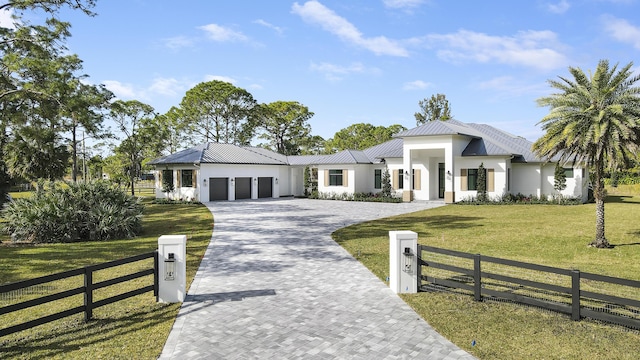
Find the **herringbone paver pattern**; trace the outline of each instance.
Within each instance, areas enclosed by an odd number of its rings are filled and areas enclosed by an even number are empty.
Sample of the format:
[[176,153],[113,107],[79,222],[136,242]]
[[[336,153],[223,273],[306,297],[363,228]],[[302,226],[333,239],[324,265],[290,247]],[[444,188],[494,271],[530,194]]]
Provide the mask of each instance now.
[[382,282],[331,239],[330,235],[334,230],[349,224],[419,210],[440,204],[418,203],[394,204],[288,199],[208,203],[215,220],[213,237],[162,353],[161,359],[466,359],[473,358],[438,334]]

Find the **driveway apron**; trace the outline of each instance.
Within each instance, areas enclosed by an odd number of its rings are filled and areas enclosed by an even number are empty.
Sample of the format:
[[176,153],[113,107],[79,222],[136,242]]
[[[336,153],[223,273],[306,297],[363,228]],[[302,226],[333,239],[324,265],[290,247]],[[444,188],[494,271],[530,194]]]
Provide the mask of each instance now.
[[473,359],[470,355],[438,334],[380,280],[331,239],[331,232],[347,225],[443,205],[438,202],[420,202],[396,204],[297,199],[227,201],[207,203],[214,216],[214,231],[211,241],[162,352],[160,359]]

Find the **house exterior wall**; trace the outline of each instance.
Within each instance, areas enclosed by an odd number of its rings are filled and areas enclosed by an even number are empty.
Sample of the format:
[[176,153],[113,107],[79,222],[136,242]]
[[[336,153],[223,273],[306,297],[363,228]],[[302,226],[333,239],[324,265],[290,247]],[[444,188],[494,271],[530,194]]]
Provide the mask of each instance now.
[[364,193],[373,192],[374,182],[374,166],[370,165],[363,164],[359,164],[354,166],[355,189],[354,193]]
[[304,196],[304,173],[305,167],[300,167],[296,166],[290,168],[291,179],[290,184],[290,189],[289,193],[293,196]]
[[[199,168],[192,165],[188,165],[175,165],[166,167],[162,169],[158,169],[154,172],[155,180],[155,192],[156,198],[167,198],[179,200],[194,201],[201,201],[200,190],[202,184],[198,172]],[[170,193],[165,193],[162,191],[163,185],[163,181],[162,176],[163,170],[171,170],[173,177],[173,182],[174,190]],[[189,184],[182,184],[180,177],[179,179],[182,170],[192,170],[196,180]]]
[[240,177],[248,177],[252,178],[251,185],[251,198],[258,199],[258,190],[257,179],[260,177],[271,177],[273,182],[272,185],[272,197],[276,198],[282,196],[286,196],[291,194],[290,187],[290,171],[288,166],[280,165],[246,165],[224,164],[202,164],[199,171],[198,178],[198,183],[200,186],[198,193],[198,199],[202,202],[209,202],[209,185],[204,186],[204,180],[208,180],[211,178],[229,178],[228,189],[228,200],[235,200],[235,180],[232,184],[231,180]]
[[[356,175],[355,165],[351,164],[338,164],[334,165],[318,165],[318,192],[321,194],[333,195],[352,194],[356,192],[356,188],[355,173]],[[329,185],[329,170],[342,170],[343,172],[342,185]]]
[[[463,190],[463,183],[461,174],[463,169],[478,169],[481,163],[485,169],[493,169],[493,192],[488,187],[487,196],[491,199],[498,198],[507,192],[507,170],[510,159],[503,157],[493,157],[480,156],[476,157],[456,157],[455,176],[455,201],[461,201],[468,198],[477,196],[477,190]],[[487,188],[489,180],[487,176]]]
[[515,195],[519,193],[525,195],[533,195],[540,196],[542,184],[541,183],[541,164],[537,163],[531,164],[512,163],[511,180],[511,193]]

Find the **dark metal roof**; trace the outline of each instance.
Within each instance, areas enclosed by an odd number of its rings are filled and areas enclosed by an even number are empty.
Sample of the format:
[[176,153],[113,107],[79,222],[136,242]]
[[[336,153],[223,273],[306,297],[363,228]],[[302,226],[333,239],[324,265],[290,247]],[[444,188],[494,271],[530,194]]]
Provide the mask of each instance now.
[[399,138],[419,136],[457,135],[465,135],[475,137],[479,135],[478,132],[473,129],[468,127],[463,123],[452,119],[447,121],[431,121],[412,129],[407,130],[394,135],[394,137]]
[[532,143],[524,138],[513,135],[485,124],[464,123],[453,119],[446,121],[433,121],[395,135],[393,140],[362,150],[345,150],[335,154],[325,155],[287,156],[262,148],[229,144],[209,143],[200,145],[151,161],[151,165],[178,164],[194,164],[207,163],[230,164],[283,165],[293,165],[302,166],[324,164],[372,164],[379,163],[386,158],[401,158],[403,154],[403,138],[419,136],[458,135],[468,137],[469,141],[461,156],[512,156],[513,162],[545,162],[531,151]]
[[190,163],[195,164],[207,163],[230,164],[245,164],[268,165],[288,165],[286,156],[264,149],[252,147],[244,147],[232,144],[212,143],[206,143],[163,157],[154,160],[149,163],[153,165],[180,164]]
[[513,162],[544,162],[544,160],[536,156],[531,150],[533,143],[521,137],[516,136],[503,131],[486,124],[465,123],[452,119],[445,121],[432,121],[415,128],[400,133],[394,136],[399,138],[421,136],[456,135],[466,136],[470,137],[469,143],[462,153],[462,156],[513,156]]
[[366,155],[363,151],[357,150],[344,150],[335,154],[327,155],[319,159],[318,160],[318,164],[370,164],[373,162]]
[[363,151],[367,156],[374,163],[380,163],[383,159],[388,158],[397,158],[403,156],[403,140],[399,138],[396,138],[391,140],[364,150]]

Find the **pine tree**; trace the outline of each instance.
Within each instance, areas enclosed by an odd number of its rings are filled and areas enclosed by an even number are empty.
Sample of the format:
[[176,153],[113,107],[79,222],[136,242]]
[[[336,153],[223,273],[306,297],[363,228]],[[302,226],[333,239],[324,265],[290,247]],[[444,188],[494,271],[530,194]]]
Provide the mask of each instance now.
[[385,168],[382,174],[382,192],[381,192],[383,197],[391,197],[392,189],[391,184],[391,180],[388,168]]
[[560,163],[556,163],[556,165],[554,173],[554,189],[559,192],[558,197],[558,202],[560,202],[562,195],[560,192],[566,188],[566,177],[564,169],[560,166]]
[[487,201],[486,177],[486,171],[484,167],[483,163],[481,163],[478,169],[477,186],[477,199],[479,202],[483,202]]

